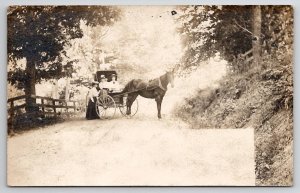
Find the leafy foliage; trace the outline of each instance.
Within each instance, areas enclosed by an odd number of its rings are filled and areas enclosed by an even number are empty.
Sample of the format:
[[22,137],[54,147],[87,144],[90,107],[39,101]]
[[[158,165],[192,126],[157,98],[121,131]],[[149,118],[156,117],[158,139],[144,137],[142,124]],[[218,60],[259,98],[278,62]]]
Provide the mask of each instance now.
[[253,28],[252,24],[253,18],[252,10],[253,6],[186,6],[181,9],[182,14],[177,20],[182,23],[178,30],[183,36],[183,43],[185,46],[185,54],[182,60],[181,68],[186,69],[193,66],[197,66],[201,63],[199,62],[215,56],[219,52],[221,57],[228,61],[229,61],[231,65],[237,65],[237,68],[244,68],[240,62],[236,63],[231,63],[231,62],[252,48],[252,42],[260,38],[263,48],[263,52],[274,53],[278,51],[283,51],[279,47],[292,46],[293,28],[292,6],[261,6],[262,18],[262,32],[261,37],[255,37],[252,32]]
[[190,6],[182,8],[183,13],[184,14],[177,19],[183,24],[178,30],[184,35],[184,43],[186,46],[186,50],[183,62],[186,67],[197,65],[202,61],[214,56],[219,52],[223,58],[229,61],[233,60],[233,57],[250,49],[251,49],[251,34],[245,30],[241,30],[237,25],[238,23],[251,30],[251,6],[200,6]]
[[[43,79],[58,78],[65,76],[69,76],[72,72],[72,65],[75,61],[67,57],[63,47],[70,45],[70,40],[83,37],[82,31],[80,27],[80,22],[84,21],[87,25],[94,26],[98,25],[102,26],[107,25],[111,25],[119,16],[119,11],[115,8],[107,6],[13,6],[9,8],[7,17],[8,21],[8,56],[9,60],[13,65],[12,69],[8,74],[8,80],[13,84],[18,84],[19,88],[23,88],[25,89],[35,82],[39,82]],[[28,71],[16,68],[15,61],[26,57],[26,69],[33,68],[37,72],[30,75],[29,77]],[[33,82],[27,81],[23,81],[29,79],[34,79]]]

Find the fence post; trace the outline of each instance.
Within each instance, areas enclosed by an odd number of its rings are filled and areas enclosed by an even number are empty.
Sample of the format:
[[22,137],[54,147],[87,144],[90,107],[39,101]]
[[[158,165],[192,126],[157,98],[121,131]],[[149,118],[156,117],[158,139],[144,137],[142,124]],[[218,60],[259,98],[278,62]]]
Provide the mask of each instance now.
[[74,114],[76,111],[76,103],[77,102],[73,101],[74,110]]
[[68,101],[65,101],[66,109],[67,114],[68,112]]
[[56,103],[55,105],[55,100],[52,100],[53,107],[54,113],[55,118],[56,116],[56,105],[55,107]]
[[45,113],[44,100],[42,97],[41,101],[42,107],[42,111],[44,115]]

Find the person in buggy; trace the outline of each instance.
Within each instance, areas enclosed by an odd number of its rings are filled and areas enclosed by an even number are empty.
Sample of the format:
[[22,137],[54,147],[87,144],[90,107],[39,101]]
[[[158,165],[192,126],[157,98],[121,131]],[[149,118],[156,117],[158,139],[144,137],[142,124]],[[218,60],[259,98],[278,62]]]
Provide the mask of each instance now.
[[111,79],[113,79],[109,82],[108,83],[109,91],[112,92],[121,92],[123,88],[122,87],[118,81],[116,79],[116,74],[112,74]]
[[106,79],[105,75],[101,75],[100,79],[99,88],[102,89],[107,89],[108,91],[109,87],[109,82],[107,82],[107,77]]

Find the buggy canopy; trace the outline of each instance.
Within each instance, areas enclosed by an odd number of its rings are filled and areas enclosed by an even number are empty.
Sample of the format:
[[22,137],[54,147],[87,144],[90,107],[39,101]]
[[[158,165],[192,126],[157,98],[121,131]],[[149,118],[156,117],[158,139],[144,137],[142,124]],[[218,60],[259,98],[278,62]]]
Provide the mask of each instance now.
[[107,79],[108,83],[109,82],[112,80],[112,76],[114,73],[117,81],[117,72],[114,70],[105,70],[103,71],[97,71],[95,76],[94,80],[100,82],[101,76],[102,75],[104,75]]

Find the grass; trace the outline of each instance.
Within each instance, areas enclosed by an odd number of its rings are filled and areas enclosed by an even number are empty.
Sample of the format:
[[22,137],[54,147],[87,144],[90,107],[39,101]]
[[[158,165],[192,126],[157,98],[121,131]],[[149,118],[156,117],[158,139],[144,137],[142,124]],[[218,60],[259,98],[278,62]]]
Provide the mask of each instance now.
[[293,177],[293,155],[293,97],[292,66],[288,62],[285,66],[282,62],[278,62],[271,65],[268,63],[261,66],[266,68],[254,69],[241,74],[228,74],[220,83],[218,88],[208,88],[200,91],[192,98],[186,98],[184,104],[178,107],[175,111],[176,116],[180,117],[191,125],[193,129],[216,128],[236,128],[253,127],[255,130],[255,157],[256,165],[255,169],[256,175],[256,185],[267,186],[288,186],[292,185]]

